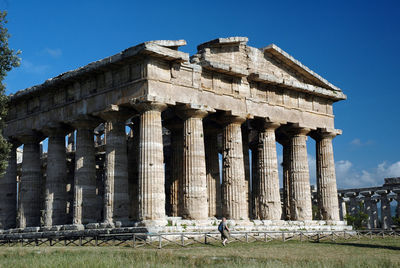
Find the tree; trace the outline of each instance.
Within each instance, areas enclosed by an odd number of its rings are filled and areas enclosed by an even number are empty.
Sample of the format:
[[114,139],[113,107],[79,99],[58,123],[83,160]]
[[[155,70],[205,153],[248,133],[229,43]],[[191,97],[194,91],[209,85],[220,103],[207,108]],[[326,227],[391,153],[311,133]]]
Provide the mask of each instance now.
[[3,175],[6,169],[7,165],[7,160],[10,149],[10,145],[7,141],[3,136],[3,130],[5,126],[5,118],[7,114],[8,108],[8,97],[5,93],[5,86],[3,83],[4,79],[9,71],[13,68],[19,66],[20,60],[18,56],[20,52],[19,51],[15,51],[9,48],[8,39],[10,36],[6,27],[7,19],[6,21],[7,11],[0,11],[0,131],[0,175]]

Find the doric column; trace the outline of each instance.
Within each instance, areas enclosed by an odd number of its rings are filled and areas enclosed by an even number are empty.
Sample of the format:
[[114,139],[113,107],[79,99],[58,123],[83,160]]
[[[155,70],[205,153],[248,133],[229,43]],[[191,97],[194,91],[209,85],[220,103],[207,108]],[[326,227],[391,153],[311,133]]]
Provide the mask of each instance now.
[[122,109],[116,105],[112,105],[106,110],[101,112],[99,116],[106,121],[105,126],[105,134],[107,142],[105,146],[106,151],[105,166],[106,169],[104,185],[104,210],[103,221],[104,223],[113,224],[118,221],[124,224],[129,223],[129,213],[130,209],[129,198],[128,167],[127,145],[126,138],[127,140],[126,129],[126,120],[133,115],[133,111],[127,111]]
[[291,160],[290,147],[289,140],[288,140],[282,144],[283,148],[283,161],[282,165],[283,171],[283,202],[284,218],[285,220],[289,220],[291,216],[290,210],[291,204],[294,200],[290,199],[291,196],[290,191],[291,187],[290,182],[290,164]]
[[0,229],[5,229],[16,228],[17,207],[16,209],[17,203],[17,160],[16,151],[20,144],[13,140],[9,141],[11,145],[6,172],[2,178],[0,178]]
[[46,128],[45,133],[48,137],[48,143],[47,166],[46,175],[45,198],[44,218],[43,222],[44,226],[61,225],[67,223],[67,198],[68,200],[67,191],[67,165],[65,141],[65,137],[68,131],[63,125],[51,126],[53,127]]
[[100,216],[101,211],[98,211],[97,207],[96,182],[96,168],[94,142],[94,129],[99,123],[99,121],[92,118],[88,118],[73,122],[77,130],[76,139],[75,166],[74,181],[74,191],[73,214],[73,224],[83,224],[97,222]]
[[179,116],[184,120],[183,127],[183,198],[183,204],[182,217],[188,219],[194,219],[199,220],[208,218],[207,186],[204,142],[203,125],[202,119],[209,113],[207,111],[200,109],[185,109],[179,112]]
[[375,192],[380,195],[381,205],[381,225],[382,229],[391,229],[392,221],[390,204],[391,200],[391,198],[387,195],[391,192],[388,190],[379,190]]
[[150,220],[165,220],[165,181],[163,159],[163,148],[162,131],[161,112],[168,107],[165,104],[156,102],[138,103],[134,108],[140,111],[140,129],[139,152],[139,220],[143,221]]
[[40,221],[41,213],[40,209],[41,205],[41,191],[42,177],[41,170],[40,147],[39,143],[41,139],[40,137],[34,134],[20,136],[19,139],[24,145],[23,152],[22,170],[19,194],[18,207],[17,226],[20,228],[40,226]]
[[280,198],[278,168],[276,148],[275,129],[280,126],[280,124],[267,122],[263,121],[259,125],[258,161],[258,173],[259,177],[258,182],[258,205],[259,217],[263,220],[281,220],[282,210]]
[[183,195],[183,191],[182,187],[183,183],[183,149],[184,145],[183,140],[183,122],[178,118],[174,118],[174,122],[170,122],[167,127],[171,132],[171,149],[172,153],[171,158],[171,178],[170,193],[166,193],[170,195],[171,215],[177,217],[182,215],[183,203],[182,205]]
[[396,192],[396,199],[397,203],[396,210],[396,215],[395,215],[398,219],[400,216],[400,189],[398,188],[392,190],[395,194]]
[[306,142],[307,138],[307,134],[310,130],[306,128],[295,128],[290,131],[290,153],[291,157],[290,166],[290,185],[291,187],[290,191],[292,203],[291,204],[291,220],[312,220],[312,209],[310,188],[309,175],[309,169],[307,157],[307,147]]
[[364,212],[368,215],[367,226],[368,229],[372,229],[377,228],[378,220],[376,200],[372,196],[374,193],[370,191],[364,191],[359,193],[364,196]]
[[222,158],[223,164],[223,182],[222,186],[223,200],[222,202],[223,206],[223,214],[226,218],[238,220],[241,219],[245,220],[248,219],[248,215],[243,213],[245,211],[242,206],[247,206],[246,202],[246,197],[243,189],[245,182],[245,176],[243,156],[242,138],[241,131],[241,124],[246,120],[244,117],[232,116],[225,116],[225,125],[223,129],[223,154]]
[[319,218],[324,220],[340,221],[337,195],[337,191],[334,159],[333,152],[332,139],[339,133],[320,131],[313,136],[316,141],[316,156],[317,178],[317,194],[319,213]]
[[67,152],[71,152],[75,151],[75,134],[73,130],[72,132],[68,134],[67,141]]
[[258,179],[259,181],[258,168],[258,141],[250,143],[250,146],[252,159],[251,163],[252,167],[252,175],[251,202],[251,219],[260,219],[259,214],[259,206],[256,205],[260,202],[258,202],[259,190],[259,186]]
[[130,204],[130,220],[137,220],[138,218],[139,201],[138,196],[138,172],[139,150],[140,126],[139,117],[136,117],[132,120],[132,124],[129,125],[131,129],[131,134],[128,140],[128,172]]
[[359,213],[359,205],[357,199],[358,194],[354,192],[348,192],[344,195],[349,198],[348,208],[348,214],[352,216],[354,216]]
[[216,129],[211,129],[212,127],[206,125],[205,142],[205,149],[207,180],[208,202],[209,207],[208,212],[208,217],[221,217],[222,213],[221,195],[220,172],[219,167],[218,144],[218,138]]
[[344,220],[347,213],[346,208],[346,203],[345,199],[344,194],[338,194],[338,200],[339,212],[340,220],[342,221]]
[[245,204],[247,204],[243,206],[243,210],[242,214],[247,216],[248,219],[250,216],[251,209],[252,205],[251,199],[252,200],[250,185],[251,187],[250,180],[250,176],[249,143],[249,131],[247,122],[245,122],[245,123],[241,125],[242,137],[242,145],[243,155],[244,167],[245,175],[244,186],[243,190],[245,194]]

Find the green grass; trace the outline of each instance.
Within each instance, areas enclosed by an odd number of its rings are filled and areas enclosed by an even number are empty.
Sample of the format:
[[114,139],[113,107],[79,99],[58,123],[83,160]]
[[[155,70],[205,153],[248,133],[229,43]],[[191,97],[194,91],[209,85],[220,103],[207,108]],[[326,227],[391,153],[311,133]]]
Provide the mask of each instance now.
[[258,242],[254,243],[230,243],[227,247],[223,247],[218,244],[193,246],[182,248],[159,249],[143,248],[135,249],[128,247],[77,247],[73,246],[67,247],[0,247],[0,267],[54,267],[58,268],[65,267],[303,267],[400,267],[400,238],[378,238],[373,240],[365,239],[355,240],[339,240],[335,242],[325,241],[318,243],[290,241],[284,243],[276,241],[267,243]]

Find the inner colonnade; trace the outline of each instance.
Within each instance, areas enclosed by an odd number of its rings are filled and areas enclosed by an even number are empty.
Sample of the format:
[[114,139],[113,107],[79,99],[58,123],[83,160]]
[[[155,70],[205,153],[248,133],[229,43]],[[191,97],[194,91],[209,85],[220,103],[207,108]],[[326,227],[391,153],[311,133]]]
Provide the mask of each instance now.
[[[316,142],[318,212],[321,220],[340,221],[339,214],[332,141],[341,131],[333,127],[332,103],[346,98],[344,94],[337,88],[274,45],[260,50],[247,46],[247,38],[234,37],[217,39],[200,45],[197,54],[190,57],[177,49],[186,41],[152,41],[130,48],[116,55],[64,74],[11,96],[12,105],[5,134],[13,145],[6,174],[1,180],[1,194],[8,197],[0,201],[0,221],[3,228],[101,223],[105,226],[131,226],[136,223],[162,225],[167,224],[166,215],[185,219],[200,220],[224,216],[229,219],[246,221],[250,219],[306,221],[312,220],[312,209],[306,139],[311,136]],[[276,142],[283,146],[283,201],[280,196]],[[16,150],[22,144],[23,148],[22,172],[17,194],[17,173]],[[42,171],[40,142],[48,137],[47,165]],[[222,154],[222,170],[219,166],[219,154]],[[130,133],[126,135],[126,126],[130,126]],[[66,135],[69,141],[66,147]]]

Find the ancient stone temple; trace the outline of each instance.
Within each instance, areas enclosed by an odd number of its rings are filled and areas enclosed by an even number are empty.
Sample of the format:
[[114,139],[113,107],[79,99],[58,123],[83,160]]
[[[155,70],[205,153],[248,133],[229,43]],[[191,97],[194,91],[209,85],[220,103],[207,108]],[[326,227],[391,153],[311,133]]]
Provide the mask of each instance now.
[[[187,42],[166,40],[146,42],[127,49],[115,55],[62,74],[39,85],[12,94],[5,135],[13,145],[6,174],[0,181],[0,224],[3,229],[18,227],[103,224],[101,226],[167,225],[167,216],[200,221],[224,216],[233,220],[312,221],[312,209],[306,141],[309,137],[316,140],[317,171],[317,200],[320,219],[333,222],[340,220],[333,153],[332,139],[342,132],[334,127],[333,103],[347,98],[342,91],[306,67],[274,44],[260,49],[246,45],[248,40],[245,36],[216,39],[199,45],[197,53],[191,57],[178,49]],[[278,171],[277,142],[283,146],[284,194],[281,201]],[[23,144],[23,158],[18,188],[16,150]],[[47,154],[41,153],[40,142],[47,138]],[[218,163],[222,158],[222,170]]]

